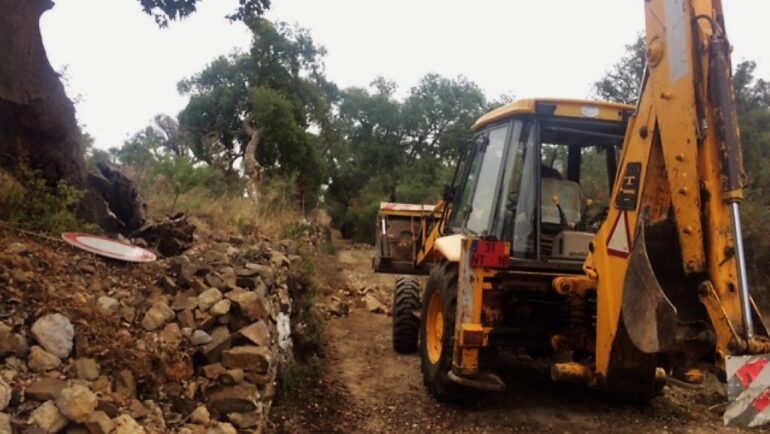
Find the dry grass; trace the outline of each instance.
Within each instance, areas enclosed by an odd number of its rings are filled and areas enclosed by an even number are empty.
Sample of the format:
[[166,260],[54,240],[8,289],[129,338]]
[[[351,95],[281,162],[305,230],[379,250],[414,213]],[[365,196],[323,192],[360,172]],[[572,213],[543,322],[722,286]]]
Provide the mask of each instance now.
[[258,205],[249,198],[230,195],[217,196],[204,189],[195,189],[179,196],[175,204],[173,194],[155,190],[144,193],[148,206],[150,217],[155,218],[182,212],[191,217],[200,233],[223,237],[231,234],[275,236],[281,234],[286,224],[298,220],[302,214],[284,198],[265,193]]

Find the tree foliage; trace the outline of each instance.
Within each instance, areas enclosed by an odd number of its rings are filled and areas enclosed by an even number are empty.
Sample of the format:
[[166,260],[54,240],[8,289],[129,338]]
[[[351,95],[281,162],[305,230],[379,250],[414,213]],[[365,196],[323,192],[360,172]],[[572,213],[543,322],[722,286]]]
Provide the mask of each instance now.
[[[215,59],[201,71],[177,84],[179,91],[190,97],[188,105],[178,114],[178,126],[171,117],[156,117],[151,125],[136,134],[120,148],[111,152],[111,157],[129,167],[143,184],[148,185],[161,178],[177,197],[189,188],[219,188],[212,184],[212,171],[227,179],[228,192],[243,195],[244,157],[255,130],[259,139],[254,156],[263,170],[266,188],[281,184],[280,196],[284,196],[286,183],[295,183],[295,197],[304,198],[307,205],[322,201],[346,236],[361,240],[372,240],[371,226],[380,201],[432,202],[438,200],[443,182],[448,181],[461,144],[471,133],[470,127],[491,105],[479,87],[463,77],[449,78],[434,74],[424,76],[400,98],[395,84],[383,77],[375,78],[369,86],[340,89],[324,76],[324,49],[316,45],[308,30],[258,18],[244,20],[254,35],[248,52],[237,52]],[[508,96],[496,103],[508,102]]]
[[471,125],[485,110],[487,102],[483,92],[473,83],[462,77],[450,79],[434,74],[430,74],[423,77],[402,101],[395,98],[396,85],[380,77],[371,83],[369,89],[352,88],[341,91],[335,121],[336,139],[326,156],[330,182],[327,194],[329,209],[345,235],[361,240],[370,240],[372,236],[371,226],[380,201],[433,202],[437,200],[442,183],[446,181],[457,156],[457,151],[463,139],[469,135]]
[[228,173],[232,173],[238,160],[243,158],[250,137],[246,123],[259,131],[260,138],[255,157],[267,171],[298,175],[303,188],[316,192],[321,182],[321,161],[314,143],[315,138],[308,131],[309,127],[320,125],[328,110],[328,103],[323,88],[326,84],[322,72],[323,48],[316,46],[307,30],[259,18],[248,21],[254,37],[249,53],[236,53],[218,58],[199,73],[179,83],[179,91],[190,96],[190,102],[179,116],[180,126],[187,133],[191,149],[195,157]]
[[[141,6],[143,11],[154,18],[157,24],[162,27],[166,27],[169,23],[169,21],[180,20],[190,15],[196,11],[198,0],[138,0]],[[239,0],[239,4],[236,10],[231,14],[226,17],[232,21],[240,20],[244,21],[260,16],[270,7],[270,0]]]
[[635,41],[631,44],[625,46],[626,54],[607,71],[604,77],[594,83],[593,87],[595,95],[600,99],[615,102],[630,104],[634,104],[639,95],[641,82],[643,77],[646,59],[646,45],[644,35],[640,33]]
[[766,282],[770,272],[770,234],[767,230],[766,225],[770,215],[770,83],[762,79],[756,79],[754,75],[756,64],[752,61],[745,61],[737,65],[733,78],[743,149],[745,170],[749,177],[749,183],[745,191],[746,199],[743,204],[744,235],[746,248],[752,270],[753,284],[770,289]]

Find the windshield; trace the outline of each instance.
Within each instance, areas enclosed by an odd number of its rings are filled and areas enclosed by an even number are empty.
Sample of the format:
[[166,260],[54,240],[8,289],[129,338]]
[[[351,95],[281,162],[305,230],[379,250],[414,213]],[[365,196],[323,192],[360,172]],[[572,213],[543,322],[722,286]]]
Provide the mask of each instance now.
[[449,226],[480,235],[485,235],[489,233],[494,215],[495,206],[502,175],[503,159],[506,153],[506,146],[510,126],[510,122],[487,129],[476,136],[470,150],[465,172],[457,174],[462,183],[456,187],[460,193],[453,204],[452,217]]
[[507,136],[508,125],[489,130],[488,143],[483,152],[483,157],[470,211],[466,227],[470,231],[477,234],[488,233],[498,181],[500,175]]

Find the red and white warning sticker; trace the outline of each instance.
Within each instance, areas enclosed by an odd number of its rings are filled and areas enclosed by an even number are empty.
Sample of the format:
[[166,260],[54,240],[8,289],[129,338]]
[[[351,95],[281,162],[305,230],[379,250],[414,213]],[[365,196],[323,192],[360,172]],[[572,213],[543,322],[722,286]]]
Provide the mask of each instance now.
[[610,233],[607,243],[607,252],[611,255],[626,258],[629,256],[632,244],[627,215],[626,211],[620,211]]
[[68,233],[61,234],[63,240],[72,245],[81,249],[103,256],[129,262],[151,262],[156,260],[156,255],[148,250],[120,241],[97,235],[78,233]]
[[762,425],[770,422],[770,355],[754,355],[752,356],[728,356],[726,360],[728,405],[724,414],[724,422],[725,426],[753,427]]

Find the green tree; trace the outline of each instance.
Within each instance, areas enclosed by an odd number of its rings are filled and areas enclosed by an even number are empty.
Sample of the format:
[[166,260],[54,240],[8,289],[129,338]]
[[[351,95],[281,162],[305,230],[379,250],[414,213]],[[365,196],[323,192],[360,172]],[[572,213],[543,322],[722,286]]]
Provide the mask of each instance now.
[[189,153],[188,147],[180,131],[176,120],[171,116],[160,114],[154,117],[152,123],[142,130],[136,133],[119,148],[111,149],[107,154],[100,154],[100,157],[110,160],[115,160],[128,167],[134,172],[135,181],[140,185],[146,180],[146,175],[162,156],[172,156],[178,158],[187,157]]
[[396,85],[380,77],[372,82],[369,89],[352,88],[341,91],[337,106],[337,115],[334,121],[335,140],[330,147],[332,152],[325,154],[330,182],[326,195],[332,216],[339,224],[344,235],[363,241],[370,241],[372,236],[371,226],[380,201],[435,202],[453,167],[461,141],[470,135],[470,127],[485,110],[487,103],[482,91],[473,83],[462,77],[450,79],[434,74],[430,74],[423,77],[403,101],[395,98]]
[[[196,11],[198,0],[138,0],[144,12],[154,17],[157,24],[162,27],[167,26],[170,21],[183,19]],[[226,17],[232,21],[250,19],[257,16],[261,16],[270,6],[270,0],[239,0],[239,5],[233,13]]]
[[604,77],[597,81],[593,85],[593,90],[597,98],[609,101],[630,104],[634,104],[639,95],[641,83],[646,62],[646,54],[645,39],[644,35],[640,33],[635,41],[631,44],[625,46],[626,54],[607,71]]
[[163,155],[154,161],[151,170],[155,178],[161,177],[171,189],[174,195],[171,208],[175,209],[179,196],[196,188],[201,188],[215,195],[222,195],[231,192],[230,186],[226,183],[225,179],[219,171],[205,164],[195,162],[190,156]]
[[[191,150],[197,158],[219,168],[226,173],[232,173],[238,160],[255,159],[266,173],[297,174],[300,189],[315,193],[321,185],[321,162],[314,135],[308,132],[309,127],[321,125],[329,112],[327,96],[323,89],[328,84],[322,75],[324,49],[315,45],[307,30],[258,18],[247,21],[254,35],[249,53],[236,53],[218,58],[198,74],[179,83],[179,91],[190,96],[190,102],[179,116],[181,129],[189,136]],[[256,140],[255,150],[246,152],[252,138]]]
[[[52,189],[62,180],[75,188],[87,191],[78,213],[86,219],[97,222],[105,229],[115,231],[121,229],[109,207],[109,199],[102,196],[95,184],[89,183],[84,153],[81,148],[81,133],[76,121],[74,107],[66,93],[59,76],[51,66],[44,47],[39,24],[41,16],[55,5],[52,0],[0,0],[0,117],[4,123],[0,131],[0,166],[18,177],[20,181],[32,184],[37,180],[23,178],[24,173],[39,173]],[[198,0],[137,0],[143,11],[153,16],[159,25],[166,26],[170,21],[182,19],[195,12]],[[270,0],[239,0],[238,5],[228,19],[249,22],[263,14],[270,5]]]
[[469,128],[483,113],[486,104],[484,94],[477,85],[462,77],[451,79],[442,77],[437,74],[427,74],[411,91],[403,106],[403,118],[407,136],[409,159],[426,158],[438,160],[445,164],[451,164],[456,157],[457,148],[461,140],[468,136]]
[[756,79],[754,73],[757,64],[752,61],[744,61],[736,66],[733,80],[743,147],[745,170],[750,180],[745,191],[745,199],[742,207],[745,245],[751,271],[753,286],[762,286],[765,290],[770,289],[766,282],[770,276],[770,235],[766,229],[770,208],[770,84],[764,79]]

